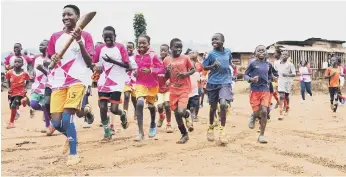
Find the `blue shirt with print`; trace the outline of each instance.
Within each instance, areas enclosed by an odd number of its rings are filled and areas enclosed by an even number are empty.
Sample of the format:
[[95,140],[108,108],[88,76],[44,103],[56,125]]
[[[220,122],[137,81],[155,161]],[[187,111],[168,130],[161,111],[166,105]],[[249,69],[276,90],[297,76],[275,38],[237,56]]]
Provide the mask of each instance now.
[[273,78],[273,71],[272,73],[273,68],[271,64],[272,63],[266,62],[268,61],[254,60],[248,66],[248,67],[245,72],[244,75],[245,80],[249,81],[250,79],[256,76],[260,77],[259,78],[257,83],[251,83],[251,91],[257,91],[261,92],[265,91],[269,91],[269,85],[271,81]]
[[217,68],[212,68],[209,73],[208,76],[208,83],[213,84],[225,84],[232,83],[232,75],[230,67],[230,63],[232,59],[231,49],[224,48],[224,52],[219,51],[215,50],[215,49],[209,52],[207,57],[203,62],[203,67],[212,65],[215,61],[219,61],[221,67]]

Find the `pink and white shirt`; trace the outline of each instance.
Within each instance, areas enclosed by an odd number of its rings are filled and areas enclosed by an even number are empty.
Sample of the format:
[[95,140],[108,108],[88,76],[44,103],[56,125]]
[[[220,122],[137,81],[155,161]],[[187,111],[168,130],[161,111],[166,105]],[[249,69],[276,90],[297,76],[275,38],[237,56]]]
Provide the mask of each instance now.
[[[136,77],[134,76],[134,72],[132,71],[131,71],[127,72],[127,73],[129,77],[129,79],[125,84],[133,89],[134,89],[134,86],[136,82]],[[135,60],[135,55],[131,55],[133,56],[129,56],[129,61],[132,69],[136,69],[138,68],[137,64]]]
[[[46,84],[47,80],[47,76],[43,73],[37,69],[38,64],[43,66],[43,63],[45,59],[41,54],[34,59],[34,64],[33,62],[34,68],[34,82],[31,87],[32,93],[34,92],[35,93],[44,95],[45,91]],[[46,70],[48,69],[46,68],[45,68]]]
[[[69,87],[73,85],[80,84],[86,85],[90,79],[89,73],[90,71],[83,59],[80,48],[78,43],[74,40],[63,56],[62,58],[50,72],[49,81],[49,85],[51,86],[52,90],[56,90],[65,88]],[[51,37],[49,41],[47,52],[48,56],[51,56],[58,52],[62,50],[64,46],[71,37],[70,35],[64,31],[59,31],[61,32],[54,33]],[[91,55],[94,53],[94,46],[92,38],[90,34],[84,31],[81,34],[83,43],[84,43],[86,51]]]
[[[31,63],[32,61],[33,60],[29,57],[25,55],[21,54],[19,56],[23,58],[23,64],[22,68],[26,73],[28,68],[28,63]],[[13,54],[12,54],[7,57],[6,58],[4,64],[7,65],[14,66],[14,61],[16,57],[17,59],[17,56]]]
[[113,92],[117,91],[122,92],[124,88],[125,84],[129,79],[126,69],[115,64],[108,62],[107,62],[101,57],[106,57],[106,54],[107,55],[114,60],[120,62],[125,63],[129,63],[129,59],[127,51],[124,45],[116,42],[114,46],[110,47],[109,47],[104,44],[99,45],[95,50],[95,54],[93,57],[93,63],[98,63],[98,66],[101,66],[103,71],[100,75],[98,82],[98,91],[101,92]]

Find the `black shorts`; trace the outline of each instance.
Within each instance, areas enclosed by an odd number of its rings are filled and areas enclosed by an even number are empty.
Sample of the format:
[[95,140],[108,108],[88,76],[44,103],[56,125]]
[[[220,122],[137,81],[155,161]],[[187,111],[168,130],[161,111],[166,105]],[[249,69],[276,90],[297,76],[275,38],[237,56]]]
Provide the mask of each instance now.
[[21,100],[25,97],[21,96],[12,96],[14,97],[8,96],[8,100],[9,102],[10,108],[16,108],[16,107],[21,105]]
[[116,104],[121,104],[122,102],[121,96],[122,92],[118,91],[114,91],[116,92],[98,92],[99,100],[107,100],[111,103]]
[[51,96],[52,92],[52,89],[48,87],[46,87],[45,90],[45,94],[43,95],[47,96]]
[[197,95],[194,96],[189,98],[188,102],[187,109],[193,108],[197,108],[199,105],[199,96]]
[[274,90],[272,82],[271,83],[270,81],[269,86],[270,93],[274,93]]
[[338,100],[338,96],[337,95],[341,94],[340,88],[338,87],[329,87],[330,99],[331,102],[333,102],[333,100],[337,101]]
[[233,96],[231,83],[227,84],[211,84],[207,83],[206,89],[208,98],[209,100],[209,104],[213,104],[218,103],[220,99],[224,99],[229,102],[232,102],[233,100]]

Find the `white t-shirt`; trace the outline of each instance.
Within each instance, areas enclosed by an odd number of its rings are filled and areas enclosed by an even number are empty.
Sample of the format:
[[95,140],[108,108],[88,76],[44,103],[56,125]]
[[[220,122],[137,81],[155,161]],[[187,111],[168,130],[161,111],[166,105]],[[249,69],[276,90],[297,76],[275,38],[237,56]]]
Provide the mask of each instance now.
[[199,72],[195,72],[194,74],[190,76],[191,86],[191,94],[190,92],[189,97],[193,97],[194,96],[199,95],[198,92],[198,82],[200,79],[200,74]]
[[309,68],[307,67],[300,67],[299,70],[300,75],[301,73],[300,80],[300,81],[309,82],[311,82],[311,75],[303,75],[305,74],[309,74]]

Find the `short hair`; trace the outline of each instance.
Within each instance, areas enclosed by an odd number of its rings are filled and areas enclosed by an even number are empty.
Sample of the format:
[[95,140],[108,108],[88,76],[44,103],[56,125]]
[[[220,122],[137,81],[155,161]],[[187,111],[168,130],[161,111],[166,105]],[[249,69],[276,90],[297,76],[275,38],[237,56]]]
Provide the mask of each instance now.
[[255,48],[254,55],[259,47],[264,47],[265,49],[267,48],[263,45],[259,45]]
[[179,42],[183,42],[178,38],[173,38],[170,42],[170,47],[172,47],[174,43]]
[[21,46],[22,48],[22,44],[20,43],[16,43],[13,45],[17,45],[17,44]]
[[188,48],[185,53],[185,55],[187,55],[193,50],[189,48]]
[[166,44],[162,44],[161,47],[164,46],[168,48],[169,50],[169,46]]
[[106,31],[112,31],[115,35],[115,29],[111,26],[107,26],[102,30],[104,31],[108,30]]
[[65,8],[62,9],[68,8],[72,8],[76,14],[76,15],[80,16],[80,9],[75,5],[70,4],[63,7]]
[[143,34],[138,37],[143,37],[147,39],[147,40],[150,45],[150,41],[151,39],[147,34]]
[[134,43],[130,41],[130,42],[127,43],[130,44],[133,46],[135,46],[135,44]]
[[224,43],[225,39],[225,38],[223,34],[221,33],[214,33],[221,36],[221,39]]

